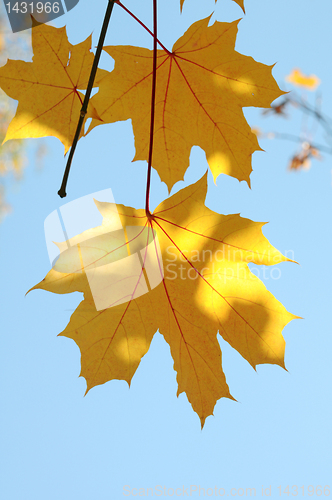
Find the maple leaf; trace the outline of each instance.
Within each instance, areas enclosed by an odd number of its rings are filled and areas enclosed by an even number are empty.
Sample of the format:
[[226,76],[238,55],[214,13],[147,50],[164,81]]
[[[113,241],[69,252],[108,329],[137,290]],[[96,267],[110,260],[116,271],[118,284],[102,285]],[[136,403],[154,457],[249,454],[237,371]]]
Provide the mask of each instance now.
[[303,74],[301,70],[297,69],[293,69],[293,70],[289,75],[285,77],[285,80],[293,84],[293,85],[303,87],[307,89],[307,90],[314,91],[320,83],[320,79],[315,75],[313,74],[308,76]]
[[[210,27],[208,18],[195,22],[174,45],[172,53],[159,49],[157,53],[157,78],[154,144],[152,165],[170,190],[175,183],[183,178],[189,164],[189,157],[192,146],[199,145],[204,151],[215,180],[221,172],[249,183],[252,153],[260,148],[256,137],[252,132],[244,117],[242,108],[247,106],[270,107],[271,102],[282,94],[271,73],[272,66],[266,66],[234,51],[238,21],[231,23],[216,22]],[[127,46],[105,47],[106,52],[115,60],[115,69],[100,82],[99,91],[91,101],[101,120],[93,119],[88,131],[100,124],[132,119],[136,151],[134,160],[148,160],[152,70],[152,50]]]
[[[75,311],[67,327],[60,335],[74,339],[81,351],[81,376],[85,377],[87,384],[87,392],[93,387],[114,379],[126,380],[129,385],[141,359],[148,350],[152,339],[158,327],[150,295],[146,294],[133,300],[129,297],[119,305],[101,310],[96,309],[96,296],[91,294],[91,272],[89,276],[89,262],[93,274],[94,269],[93,262],[102,256],[101,267],[106,265],[114,258],[114,243],[119,246],[120,253],[124,250],[117,236],[113,237],[107,232],[101,235],[98,231],[88,230],[77,237],[58,245],[62,251],[59,259],[42,282],[37,285],[32,289],[41,289],[61,294],[77,291],[84,293],[84,298]],[[91,248],[91,241],[96,237],[100,239],[95,240],[95,245],[99,248]],[[114,286],[121,287],[121,278]],[[140,282],[140,276],[136,277],[137,281]],[[107,290],[102,290],[107,297]]]
[[[29,62],[9,60],[6,65],[0,68],[0,85],[7,95],[19,101],[16,113],[8,128],[4,142],[13,139],[34,138],[48,136],[56,136],[64,144],[66,153],[73,141],[84,97],[78,89],[85,90],[87,86],[94,57],[91,51],[91,35],[83,42],[72,46],[68,41],[65,28],[56,28],[46,25],[37,25],[32,30],[33,62]],[[106,71],[98,69],[94,86],[98,86],[99,80],[105,76]]]
[[[281,333],[285,325],[294,318],[249,269],[248,262],[264,265],[271,265],[289,260],[274,248],[262,234],[263,223],[257,223],[234,214],[225,216],[214,212],[205,206],[207,175],[197,182],[183,189],[160,204],[151,217],[147,218],[145,211],[109,203],[95,202],[103,217],[103,225],[60,245],[64,249],[54,267],[43,281],[34,287],[58,293],[84,292],[84,299],[73,314],[68,325],[62,334],[75,340],[81,351],[82,359],[82,373],[87,381],[87,389],[115,378],[123,378],[129,382],[143,355],[147,352],[153,335],[158,328],[169,345],[177,374],[178,394],[185,392],[194,410],[199,416],[203,427],[207,415],[211,415],[217,400],[224,396],[232,399],[221,365],[221,352],[217,337],[217,332],[255,368],[257,364],[270,363],[284,367],[285,342]],[[116,305],[118,299],[107,300],[101,311],[97,306],[90,276],[112,277],[106,267],[111,261],[116,278],[110,286],[112,294],[127,280],[137,281],[131,293],[124,289],[122,304]],[[113,264],[141,248],[140,235],[152,232],[157,235],[150,243],[155,251],[153,255],[145,256],[139,272],[125,271],[127,264],[123,264],[121,273]],[[112,224],[115,214],[119,215],[123,229],[112,234]],[[140,295],[136,293],[146,278],[146,272],[150,278],[150,288]],[[107,293],[107,280],[103,279],[96,298]],[[150,273],[154,255],[155,275]]]
[[[232,0],[234,1],[241,7],[244,13],[245,13],[244,2],[244,0]],[[182,13],[182,11],[183,5],[185,0],[180,0],[180,7]],[[214,1],[217,2],[217,0]]]

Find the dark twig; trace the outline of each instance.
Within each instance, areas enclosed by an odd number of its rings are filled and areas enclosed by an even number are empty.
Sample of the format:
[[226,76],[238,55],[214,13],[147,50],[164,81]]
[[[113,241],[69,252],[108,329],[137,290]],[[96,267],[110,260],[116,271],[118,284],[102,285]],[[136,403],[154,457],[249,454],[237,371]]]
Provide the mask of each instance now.
[[114,5],[115,0],[108,0],[108,4],[103,23],[93,64],[91,71],[87,88],[80,114],[80,116],[77,127],[73,142],[67,162],[65,171],[60,189],[57,194],[62,198],[66,196],[66,187],[72,161],[80,135],[87,109],[97,70],[103,45]]
[[153,0],[153,34],[154,38],[153,49],[153,69],[152,82],[151,105],[150,135],[149,155],[148,160],[147,182],[146,189],[146,203],[145,210],[148,218],[151,214],[149,208],[149,200],[151,177],[152,164],[153,142],[154,130],[155,108],[156,83],[157,71],[157,0]]

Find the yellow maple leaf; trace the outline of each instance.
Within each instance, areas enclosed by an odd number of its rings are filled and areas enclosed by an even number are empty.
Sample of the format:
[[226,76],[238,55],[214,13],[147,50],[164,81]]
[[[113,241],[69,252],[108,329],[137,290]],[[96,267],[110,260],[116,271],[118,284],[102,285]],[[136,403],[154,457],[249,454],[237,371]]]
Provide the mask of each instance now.
[[[244,4],[244,0],[232,0],[234,1],[241,7],[244,13],[245,13]],[[180,8],[182,12],[183,5],[185,0],[180,0]],[[216,2],[218,1],[216,0],[215,0]]]
[[285,77],[285,80],[293,84],[293,85],[303,87],[311,91],[317,90],[316,89],[320,83],[320,79],[315,75],[313,74],[308,76],[303,74],[300,69],[293,69],[293,70],[289,75]]
[[[232,399],[221,365],[221,352],[217,337],[217,332],[255,368],[258,363],[273,363],[283,367],[285,343],[281,332],[285,325],[294,318],[249,269],[248,262],[264,265],[272,265],[288,260],[269,243],[262,233],[263,224],[242,218],[237,214],[224,216],[214,212],[205,206],[207,179],[206,175],[195,184],[183,189],[159,205],[151,217],[147,218],[145,211],[109,203],[95,202],[103,217],[102,225],[59,245],[62,250],[59,259],[43,281],[34,287],[57,293],[84,292],[84,299],[73,314],[68,325],[61,335],[74,339],[82,353],[82,375],[87,379],[87,389],[115,378],[130,381],[143,355],[147,352],[153,335],[158,328],[170,346],[178,381],[178,394],[185,392],[194,410],[199,416],[203,427],[207,415],[211,415],[217,400],[224,396]],[[143,234],[150,253],[146,250],[138,272],[128,268],[125,258],[142,247]],[[112,223],[116,213],[120,217],[122,229],[112,233]],[[98,277],[103,279],[96,294],[91,282]],[[102,306],[96,307],[97,301],[106,297],[108,287],[112,293]],[[130,294],[123,282],[134,281]],[[143,290],[149,276],[150,285]],[[155,274],[151,273],[153,261]],[[115,277],[111,284],[106,283]]]
[[[34,138],[48,136],[54,136],[60,139],[65,147],[65,153],[70,147],[74,137],[84,96],[79,90],[86,90],[89,78],[94,56],[90,51],[91,45],[91,35],[83,42],[72,46],[68,41],[65,27],[59,29],[44,24],[36,26],[32,29],[33,62],[29,62],[9,60],[6,65],[0,68],[0,87],[5,91],[7,95],[19,101],[16,113],[8,128],[4,142],[13,139]],[[94,86],[98,86],[99,81],[107,73],[103,70],[98,70]]]
[[[189,157],[192,146],[197,145],[204,150],[214,178],[223,173],[248,182],[251,171],[251,156],[254,151],[261,149],[243,114],[242,106],[270,107],[271,102],[282,94],[271,73],[271,67],[256,62],[250,57],[244,56],[234,51],[238,22],[228,23],[215,22],[212,26],[208,26],[209,18],[195,22],[175,44],[171,53],[158,49],[157,60],[157,80],[153,158],[152,165],[170,190],[177,181],[182,180],[189,165]],[[115,60],[115,69],[100,82],[100,89],[91,101],[101,121],[93,118],[89,130],[100,124],[132,119],[136,151],[134,160],[148,160],[152,71],[152,50],[123,46],[104,48]]]

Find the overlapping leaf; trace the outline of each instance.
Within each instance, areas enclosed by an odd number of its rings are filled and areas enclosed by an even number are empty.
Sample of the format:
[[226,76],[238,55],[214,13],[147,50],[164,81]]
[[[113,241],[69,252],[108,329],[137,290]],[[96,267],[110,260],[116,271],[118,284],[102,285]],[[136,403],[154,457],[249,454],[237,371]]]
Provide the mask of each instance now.
[[[11,97],[19,101],[16,114],[9,126],[4,142],[13,139],[32,138],[48,136],[56,136],[65,145],[65,153],[72,144],[84,96],[79,90],[86,90],[94,57],[91,51],[91,37],[76,45],[71,45],[68,41],[65,27],[59,29],[46,25],[37,25],[32,30],[33,63],[29,62],[9,60],[6,65],[0,68],[0,87]],[[99,80],[105,76],[106,72],[98,70],[94,86],[98,86]]]
[[[178,394],[185,392],[193,408],[199,416],[203,425],[206,417],[212,414],[216,401],[222,397],[232,398],[221,365],[221,353],[217,337],[218,331],[253,367],[261,363],[273,363],[284,367],[284,352],[285,344],[281,331],[294,316],[282,306],[248,268],[248,262],[265,265],[272,265],[288,260],[269,243],[262,233],[262,224],[242,218],[238,214],[225,216],[216,213],[204,206],[207,184],[205,175],[201,180],[177,193],[159,205],[150,219],[146,217],[145,211],[107,203],[96,203],[103,217],[103,226],[83,234],[67,243],[68,251],[61,254],[58,262],[42,282],[35,287],[58,293],[68,293],[76,290],[84,292],[84,299],[73,314],[67,327],[62,334],[75,340],[82,353],[82,375],[86,378],[88,389],[114,378],[122,378],[129,382],[143,356],[148,350],[153,334],[158,328],[170,346],[178,381]],[[153,277],[146,257],[141,265],[140,272],[132,273],[127,265],[123,265],[121,273],[115,268],[117,288],[126,280],[137,279],[130,297],[125,295],[125,301],[118,305],[112,300],[104,310],[96,310],[94,292],[89,274],[96,274],[96,262],[101,275],[107,275],[106,266],[130,255],[142,231],[155,232],[155,269]],[[110,232],[115,212],[119,214],[126,239],[122,239]],[[148,275],[150,279],[149,291],[139,296],[134,294]],[[136,236],[130,239],[129,230],[136,227]],[[107,284],[104,279],[100,289],[105,295]]]
[[[153,166],[170,190],[175,183],[182,179],[189,165],[189,157],[192,146],[198,145],[205,151],[208,163],[215,179],[222,172],[249,183],[252,153],[260,149],[256,137],[252,132],[244,117],[242,108],[247,106],[270,107],[271,102],[282,94],[271,73],[271,67],[255,62],[251,57],[243,56],[234,50],[238,22],[228,23],[215,22],[212,26],[208,26],[209,18],[195,22],[174,45],[172,52],[158,50],[157,61],[157,89],[156,100]],[[152,51],[141,48],[119,46],[104,48],[115,60],[115,69],[101,81],[99,91],[92,99],[92,103],[102,121],[93,119],[89,130],[102,123],[110,123],[131,118],[135,137],[136,152],[134,160],[148,160],[152,70]]]

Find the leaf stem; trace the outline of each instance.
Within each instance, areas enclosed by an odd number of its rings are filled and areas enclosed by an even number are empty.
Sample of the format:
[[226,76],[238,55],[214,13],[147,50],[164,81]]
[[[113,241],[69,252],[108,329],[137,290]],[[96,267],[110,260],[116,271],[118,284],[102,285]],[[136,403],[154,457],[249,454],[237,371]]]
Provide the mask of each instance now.
[[115,1],[116,0],[108,0],[108,4],[105,15],[104,20],[99,39],[97,48],[92,67],[82,107],[80,112],[80,116],[77,127],[73,142],[67,162],[60,190],[59,189],[58,194],[61,198],[66,197],[66,187],[72,161],[79,138],[87,110],[90,97],[99,63],[101,53],[105,38]]
[[153,70],[152,81],[151,104],[150,136],[149,152],[148,163],[147,180],[146,189],[146,202],[145,211],[148,219],[151,219],[151,214],[149,208],[150,182],[151,183],[152,158],[153,148],[154,129],[155,111],[156,82],[157,70],[157,42],[158,44],[157,35],[157,0],[153,0],[153,35],[154,39],[153,48]]
[[[122,8],[134,19],[153,37],[154,37],[154,35],[152,31],[136,16],[123,4],[122,4],[120,0],[115,0],[118,5]],[[157,38],[157,42],[164,51],[170,55],[171,55],[171,53]]]

